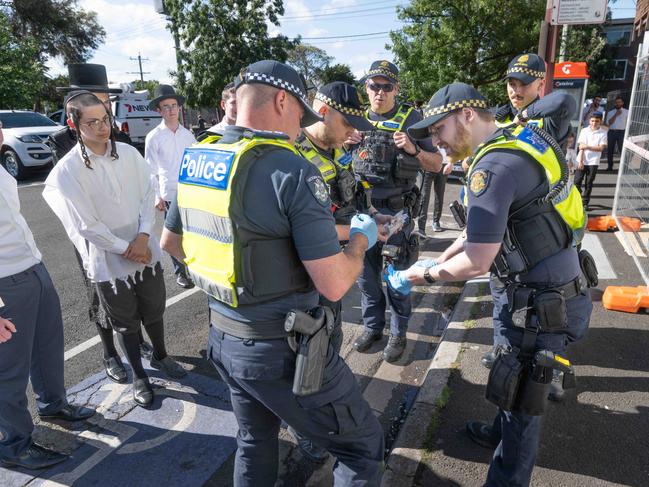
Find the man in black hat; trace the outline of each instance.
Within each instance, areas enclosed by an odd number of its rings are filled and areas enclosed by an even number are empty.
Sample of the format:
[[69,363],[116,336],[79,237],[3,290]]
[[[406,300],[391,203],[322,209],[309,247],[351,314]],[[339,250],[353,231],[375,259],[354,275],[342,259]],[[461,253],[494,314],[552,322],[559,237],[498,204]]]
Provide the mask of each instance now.
[[[559,149],[553,149],[551,137],[526,127],[517,136],[497,127],[484,97],[474,88],[463,83],[451,83],[434,94],[425,110],[425,119],[409,128],[409,134],[417,139],[432,136],[433,143],[445,149],[449,156],[457,160],[472,156],[473,162],[468,173],[467,202],[468,207],[466,233],[461,236],[438,258],[421,261],[404,272],[388,268],[386,279],[395,290],[407,294],[413,285],[433,284],[437,281],[459,281],[471,279],[492,270],[494,276],[506,283],[505,301],[499,312],[505,342],[492,369],[487,387],[487,398],[501,408],[492,426],[472,420],[466,425],[469,436],[480,445],[496,449],[488,473],[485,486],[529,485],[538,446],[541,421],[554,366],[549,366],[537,356],[540,351],[562,355],[568,343],[583,337],[588,327],[592,305],[588,289],[582,280],[579,260],[574,243],[578,243],[585,227],[585,218],[577,190],[556,179],[561,170]],[[508,246],[503,242],[516,242],[516,246]]]
[[[57,87],[57,91],[67,94],[64,108],[66,112],[67,123],[66,127],[50,135],[47,142],[52,152],[54,165],[78,143],[77,134],[69,114],[67,101],[76,93],[83,91],[89,91],[102,101],[107,113],[111,115],[110,94],[121,93],[121,89],[109,88],[105,66],[97,64],[68,64],[69,82],[69,87]],[[101,340],[103,351],[103,363],[107,377],[118,383],[124,383],[127,379],[127,374],[114,343],[113,330],[106,320],[105,313],[101,307],[95,286],[88,278],[84,269],[82,259],[75,247],[75,254],[87,292],[89,307],[88,311],[90,320],[94,322]],[[116,127],[112,121],[112,135],[116,141],[131,144],[130,138]],[[152,347],[144,339],[140,330],[141,353],[144,358],[151,358]]]
[[293,68],[273,60],[255,62],[242,70],[236,80],[237,114],[236,126],[228,126],[216,144],[198,145],[186,151],[179,175],[178,197],[169,210],[161,246],[178,259],[185,258],[194,282],[209,293],[210,321],[208,356],[230,388],[233,410],[239,423],[238,446],[234,468],[235,486],[273,485],[278,475],[278,435],[282,420],[299,434],[338,458],[334,470],[334,485],[380,485],[384,432],[362,395],[350,369],[329,344],[325,357],[318,356],[317,364],[324,367],[322,379],[310,394],[294,393],[294,380],[302,384],[296,373],[296,349],[292,347],[284,325],[288,311],[295,310],[330,317],[330,311],[318,306],[319,293],[334,302],[342,298],[360,273],[366,249],[375,244],[379,229],[368,215],[355,216],[350,222],[349,243],[341,252],[328,190],[318,169],[301,157],[293,145],[301,130],[323,119],[308,103],[304,82]]
[[[165,211],[165,217],[170,204],[176,197],[178,173],[185,149],[197,142],[194,135],[179,122],[179,115],[186,99],[182,96],[177,94],[172,86],[162,84],[156,87],[154,99],[149,102],[149,109],[158,111],[162,118],[160,124],[148,133],[145,140],[145,160],[151,169],[154,179],[156,194],[156,207],[161,211]],[[194,284],[187,275],[185,265],[171,256],[176,281],[179,286],[186,289],[193,288]]]
[[[363,138],[353,151],[354,172],[372,185],[372,204],[380,213],[393,215],[402,210],[408,212],[409,220],[402,230],[391,237],[388,244],[399,250],[395,262],[399,268],[406,268],[417,260],[419,244],[417,235],[413,234],[415,218],[419,216],[420,196],[415,180],[421,169],[437,172],[441,169],[442,158],[429,139],[416,142],[405,133],[408,127],[421,120],[421,116],[411,105],[398,102],[399,80],[398,68],[387,60],[374,61],[364,79],[370,106],[365,116],[373,126],[373,130],[363,132]],[[394,362],[400,358],[406,346],[406,333],[412,309],[410,296],[402,296],[394,293],[388,288],[386,302],[381,279],[383,264],[383,246],[379,244],[371,249],[366,255],[363,273],[358,282],[361,292],[361,304],[365,331],[354,343],[354,348],[361,353],[368,350],[372,344],[382,338],[386,322],[385,316],[388,303],[391,311],[390,336],[383,353],[384,360]]]

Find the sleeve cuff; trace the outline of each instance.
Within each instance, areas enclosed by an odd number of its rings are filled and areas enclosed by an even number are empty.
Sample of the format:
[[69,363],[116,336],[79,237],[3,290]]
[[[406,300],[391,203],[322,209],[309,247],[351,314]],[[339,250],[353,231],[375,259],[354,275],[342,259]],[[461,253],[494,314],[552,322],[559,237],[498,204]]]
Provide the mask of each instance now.
[[139,224],[138,233],[144,233],[148,235],[152,234],[153,227],[153,223],[151,222],[143,222]]
[[120,254],[120,255],[124,253],[127,249],[130,243],[122,239],[117,239],[114,243],[114,253]]

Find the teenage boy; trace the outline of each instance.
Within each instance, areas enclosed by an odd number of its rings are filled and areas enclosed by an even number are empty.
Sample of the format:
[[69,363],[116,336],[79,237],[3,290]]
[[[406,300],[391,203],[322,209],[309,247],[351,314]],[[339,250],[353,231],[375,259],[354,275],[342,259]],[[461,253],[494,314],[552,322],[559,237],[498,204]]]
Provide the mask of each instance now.
[[[607,134],[605,130],[601,128],[602,122],[602,113],[597,112],[592,115],[589,120],[589,126],[581,130],[578,141],[578,148],[580,152],[578,156],[577,167],[574,180],[576,186],[582,195],[582,201],[586,210],[590,210],[589,203],[594,181],[596,176],[603,151],[607,148]],[[585,187],[582,192],[582,183],[585,177]]]

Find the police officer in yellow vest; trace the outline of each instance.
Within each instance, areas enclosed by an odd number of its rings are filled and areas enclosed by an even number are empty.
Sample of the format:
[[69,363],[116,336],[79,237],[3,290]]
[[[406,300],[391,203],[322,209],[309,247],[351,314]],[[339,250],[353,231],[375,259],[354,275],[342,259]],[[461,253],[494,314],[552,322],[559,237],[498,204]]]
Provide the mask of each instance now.
[[318,307],[319,292],[332,301],[340,300],[360,274],[365,250],[376,243],[378,228],[369,215],[355,216],[350,223],[350,242],[342,252],[334,224],[328,190],[318,170],[298,154],[293,144],[303,126],[311,125],[322,118],[308,106],[305,87],[297,71],[281,62],[267,60],[250,64],[236,78],[237,114],[236,125],[227,127],[218,142],[187,148],[181,165],[177,203],[171,205],[161,244],[171,254],[184,259],[195,283],[209,294],[210,318],[208,356],[230,388],[233,409],[239,424],[234,472],[235,486],[274,486],[278,472],[278,435],[282,421],[337,458],[334,474],[335,485],[379,485],[384,448],[382,428],[361,394],[352,372],[330,345],[324,347],[324,369],[319,388],[312,393],[295,392],[296,364],[303,350],[296,356],[296,336],[285,329],[287,313],[315,310],[310,324],[325,311]]
[[[399,69],[390,61],[382,60],[373,62],[365,78],[365,88],[371,104],[366,116],[375,129],[364,133],[354,151],[354,172],[372,184],[372,204],[380,213],[392,215],[404,209],[409,212],[409,221],[402,231],[393,236],[388,243],[400,248],[396,263],[399,268],[406,268],[416,260],[418,255],[418,237],[411,234],[414,227],[414,218],[419,215],[419,191],[414,182],[421,169],[438,173],[442,165],[442,158],[429,139],[415,142],[406,133],[407,128],[421,120],[421,116],[411,105],[396,102],[399,89]],[[383,263],[382,248],[380,244],[366,253],[363,274],[358,282],[361,292],[361,303],[365,332],[354,342],[354,348],[361,353],[382,337],[385,326],[386,303],[391,308],[390,337],[383,353],[384,359],[389,362],[397,361],[406,347],[406,333],[411,311],[411,296],[401,296],[387,289],[387,300],[383,290],[381,276]]]
[[452,83],[434,94],[425,110],[426,119],[410,128],[409,133],[416,138],[431,136],[434,143],[446,148],[449,157],[458,160],[474,154],[468,177],[468,209],[466,234],[457,239],[437,260],[420,261],[406,271],[388,270],[386,277],[393,289],[409,294],[412,285],[432,284],[437,281],[461,281],[479,276],[490,270],[507,284],[506,301],[500,311],[505,344],[492,368],[487,388],[487,398],[500,407],[492,426],[475,421],[467,423],[467,432],[478,444],[495,449],[485,486],[529,486],[539,441],[541,418],[546,403],[553,367],[569,367],[569,362],[560,358],[569,342],[582,338],[588,327],[592,306],[589,292],[582,277],[576,247],[584,231],[585,216],[576,190],[567,179],[567,169],[556,141],[532,127],[527,127],[514,136],[498,128],[484,98],[476,89],[463,83]]

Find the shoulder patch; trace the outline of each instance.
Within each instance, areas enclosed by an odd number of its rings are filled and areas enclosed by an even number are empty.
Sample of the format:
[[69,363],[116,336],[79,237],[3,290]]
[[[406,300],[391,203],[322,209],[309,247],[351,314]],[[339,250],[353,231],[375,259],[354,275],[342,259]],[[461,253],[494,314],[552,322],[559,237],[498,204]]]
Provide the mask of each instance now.
[[326,207],[330,206],[329,192],[325,183],[321,176],[309,176],[306,180],[307,185],[309,189],[315,198],[322,206]]
[[472,173],[470,178],[469,185],[470,190],[475,196],[479,196],[485,192],[489,185],[490,176],[490,172],[483,170],[477,170]]

